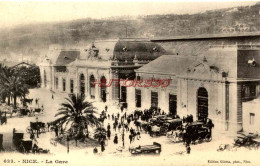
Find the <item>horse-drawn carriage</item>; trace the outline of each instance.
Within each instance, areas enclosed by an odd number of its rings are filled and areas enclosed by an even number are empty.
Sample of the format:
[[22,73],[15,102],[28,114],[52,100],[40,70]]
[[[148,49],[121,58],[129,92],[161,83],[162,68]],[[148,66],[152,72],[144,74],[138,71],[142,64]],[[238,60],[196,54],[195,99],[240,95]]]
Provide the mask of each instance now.
[[191,142],[195,144],[197,141],[197,143],[201,143],[205,141],[209,143],[212,139],[211,132],[211,128],[203,122],[195,121],[195,122],[184,124],[186,125],[182,125],[182,127],[177,127],[175,131],[173,130],[172,132],[168,132],[167,135],[168,138],[172,138],[174,142],[184,141],[187,142]]
[[30,112],[30,110],[26,108],[20,108],[19,111],[19,115],[22,116],[27,116]]
[[165,115],[158,115],[160,116],[156,116],[151,119],[150,120],[150,121],[148,125],[148,129],[150,124],[151,128],[150,126],[150,134],[151,136],[156,135],[156,136],[163,135],[167,135],[167,132],[179,129],[181,129],[182,124],[182,120],[180,119],[172,119],[172,118]]
[[22,153],[29,153],[32,149],[32,140],[25,139],[21,139],[20,142],[21,143],[17,146],[17,150]]
[[166,135],[167,131],[167,130],[166,126],[161,126],[153,125],[152,127],[151,125],[150,136],[154,137],[152,136],[161,136]]
[[37,132],[42,133],[46,132],[46,128],[45,123],[41,122],[30,122],[30,126],[27,127],[26,130],[27,133],[35,132],[39,131]]
[[252,148],[258,149],[260,146],[260,139],[258,135],[254,134],[241,134],[235,139],[234,140],[234,146],[239,147],[246,147],[251,149]]
[[153,145],[149,145],[139,146],[133,148],[129,148],[130,153],[135,155],[136,154],[150,154],[148,153],[160,154],[161,150],[161,144],[157,143],[158,142],[153,142]]

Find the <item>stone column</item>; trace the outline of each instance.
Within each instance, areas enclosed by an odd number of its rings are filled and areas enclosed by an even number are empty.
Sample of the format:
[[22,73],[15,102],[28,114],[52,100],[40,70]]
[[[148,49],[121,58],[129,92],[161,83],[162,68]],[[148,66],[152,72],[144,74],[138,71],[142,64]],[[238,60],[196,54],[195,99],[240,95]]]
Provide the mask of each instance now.
[[239,85],[236,83],[230,83],[229,88],[229,123],[230,123],[229,127],[229,131],[237,132],[238,131],[242,130],[242,108],[241,91],[241,85]]

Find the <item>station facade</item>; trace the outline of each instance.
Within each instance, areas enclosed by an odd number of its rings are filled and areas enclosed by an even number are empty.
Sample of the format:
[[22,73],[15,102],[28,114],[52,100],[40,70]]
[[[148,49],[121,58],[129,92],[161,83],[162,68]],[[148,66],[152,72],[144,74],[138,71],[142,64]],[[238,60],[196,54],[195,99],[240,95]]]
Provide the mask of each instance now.
[[[79,50],[57,49],[51,49],[48,56],[43,61],[40,66],[42,83],[41,86],[54,91],[68,93],[82,93],[86,95],[87,99],[114,104],[122,103],[126,104],[128,110],[142,109],[148,109],[151,107],[158,107],[166,113],[177,114],[183,116],[192,114],[195,120],[206,118],[211,118],[215,124],[215,129],[223,131],[260,131],[259,125],[260,113],[257,112],[256,100],[259,100],[260,84],[260,46],[252,44],[231,44],[211,45],[203,46],[203,50],[197,55],[176,54],[172,55],[159,44],[148,40],[132,39],[119,39],[115,40],[97,41],[84,48]],[[127,86],[120,83],[117,87],[113,84],[107,87],[99,87],[95,82],[106,84],[113,79],[118,80],[170,80],[169,86],[165,87],[153,87]]]
[[257,100],[260,90],[260,68],[259,64],[260,58],[260,46],[245,45],[219,46],[211,46],[205,53],[199,56],[164,55],[136,70],[136,74],[139,79],[149,79],[153,80],[170,79],[170,84],[167,88],[157,87],[129,87],[128,91],[132,92],[132,95],[129,94],[128,106],[136,107],[130,109],[145,109],[153,106],[160,107],[165,113],[178,114],[180,117],[192,114],[196,120],[207,118],[212,119],[215,124],[215,129],[225,131],[247,131],[252,132],[259,131],[260,124],[256,119],[260,119],[260,114],[254,109],[250,109],[250,102]]
[[[113,40],[108,40],[96,41],[85,48],[81,49],[65,49],[51,48],[48,54],[40,65],[41,77],[42,82],[41,86],[49,89],[55,92],[57,92],[85,94],[86,98],[108,103],[113,103],[126,102],[126,88],[117,84],[117,80],[135,79],[135,74],[134,70],[146,64],[164,54],[167,54],[165,50],[159,45],[144,39],[117,39]],[[100,84],[105,85],[109,85],[111,80],[115,80],[111,86],[100,86]]]

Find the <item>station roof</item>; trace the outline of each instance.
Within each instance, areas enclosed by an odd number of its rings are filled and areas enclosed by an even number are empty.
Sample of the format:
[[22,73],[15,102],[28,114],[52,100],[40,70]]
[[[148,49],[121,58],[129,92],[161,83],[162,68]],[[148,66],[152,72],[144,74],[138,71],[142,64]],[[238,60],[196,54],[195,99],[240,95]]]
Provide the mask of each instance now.
[[55,66],[65,66],[70,63],[76,60],[77,56],[78,58],[80,54],[80,51],[74,50],[61,50],[55,64]]
[[167,53],[163,47],[156,43],[154,43],[146,39],[129,39],[125,38],[127,39],[108,40],[104,40],[96,41],[88,46],[87,48],[86,59],[96,58],[104,60],[115,59],[120,60],[118,61],[132,60],[135,58],[139,61],[148,61],[153,60],[164,54],[168,54]]
[[187,71],[187,69],[188,67],[196,62],[198,57],[192,56],[171,55],[170,55],[164,55],[136,70],[136,72],[153,73],[162,74],[177,75],[182,74]]

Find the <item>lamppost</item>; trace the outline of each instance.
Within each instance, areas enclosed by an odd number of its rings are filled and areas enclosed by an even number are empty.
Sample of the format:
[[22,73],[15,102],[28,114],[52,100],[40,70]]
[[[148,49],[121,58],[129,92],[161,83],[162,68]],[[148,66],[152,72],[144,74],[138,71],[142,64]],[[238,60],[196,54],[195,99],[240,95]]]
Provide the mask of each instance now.
[[123,125],[123,129],[122,138],[123,147],[124,149],[125,145],[124,142],[125,144],[124,139],[124,127]]
[[66,141],[67,139],[67,153],[69,153],[69,137],[68,135]]

